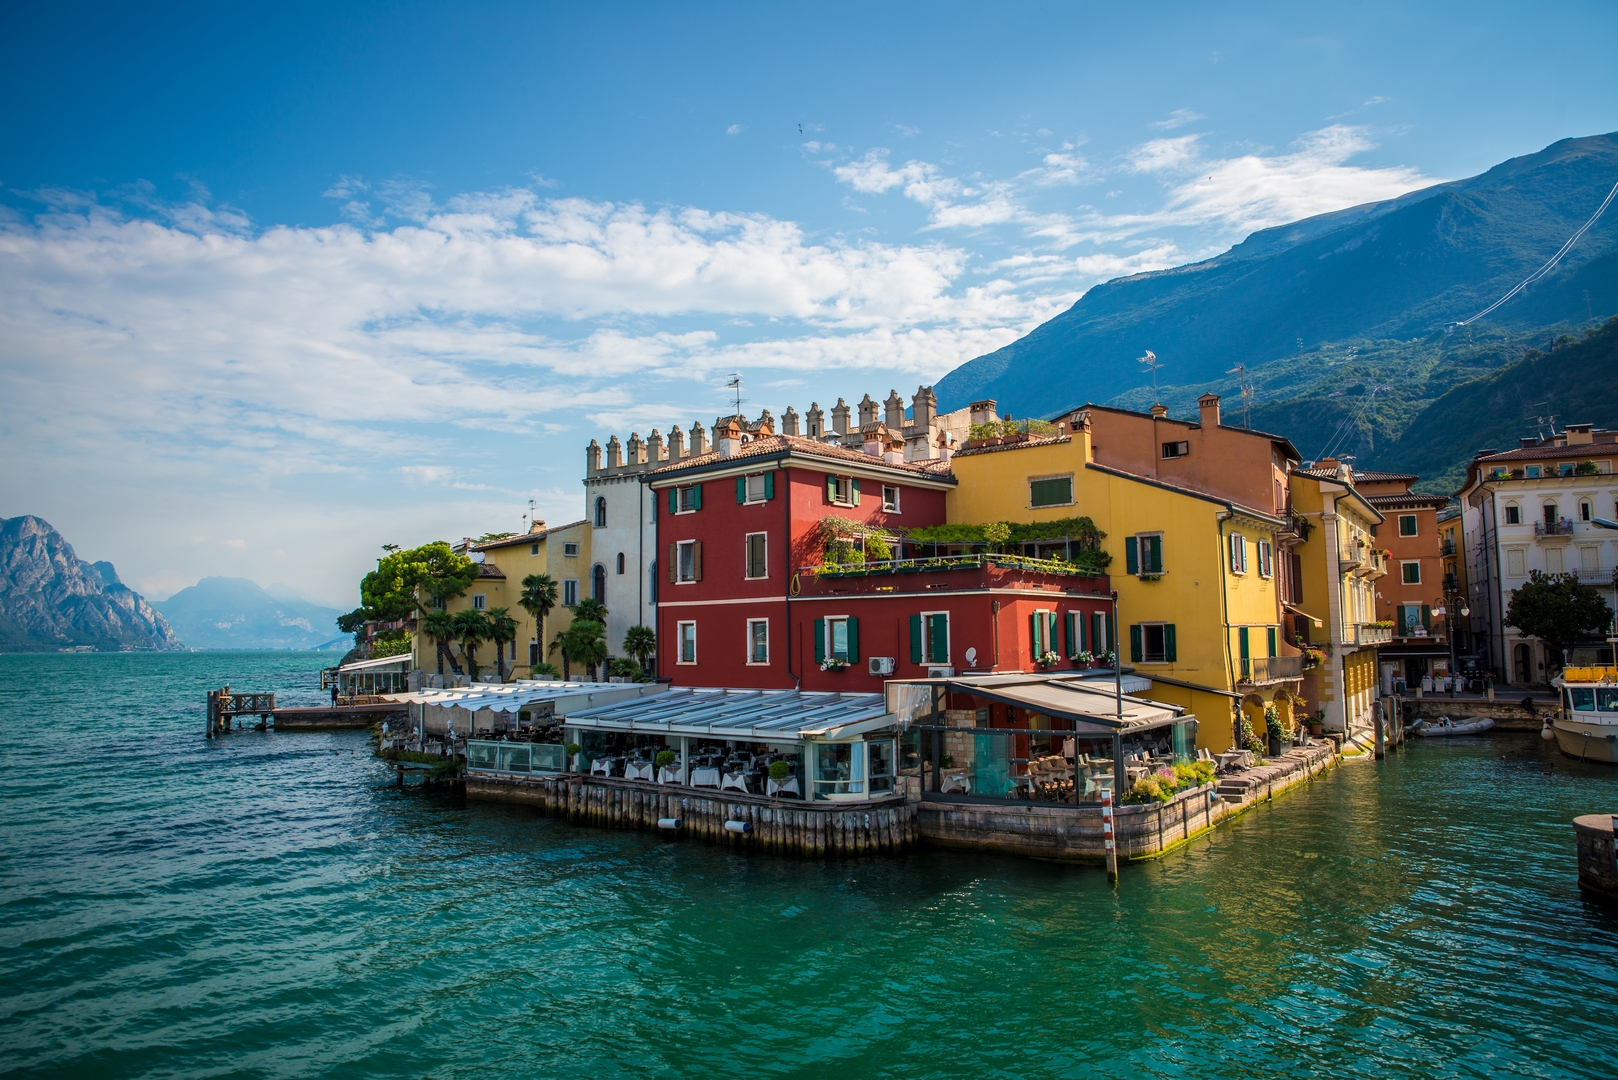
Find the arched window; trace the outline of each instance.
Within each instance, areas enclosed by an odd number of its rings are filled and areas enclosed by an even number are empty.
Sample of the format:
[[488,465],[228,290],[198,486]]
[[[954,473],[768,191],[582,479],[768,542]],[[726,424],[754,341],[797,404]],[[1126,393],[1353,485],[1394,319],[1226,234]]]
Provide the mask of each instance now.
[[594,526],[600,528],[605,527],[607,523],[607,504],[604,496],[598,496],[595,501],[594,510]]
[[604,566],[598,563],[592,569],[592,598],[598,601],[605,602],[606,598],[606,570]]
[[624,575],[626,567],[626,560],[625,553],[621,552],[617,554],[616,567],[616,571],[618,575]]

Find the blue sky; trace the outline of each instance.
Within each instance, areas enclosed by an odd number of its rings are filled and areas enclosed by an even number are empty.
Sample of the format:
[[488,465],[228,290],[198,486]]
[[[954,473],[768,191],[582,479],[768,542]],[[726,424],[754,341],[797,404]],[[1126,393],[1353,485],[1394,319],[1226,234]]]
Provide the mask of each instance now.
[[582,517],[582,447],[591,438],[714,420],[731,370],[743,372],[750,410],[903,393],[1031,329],[1104,279],[1207,257],[1258,228],[1468,175],[1561,138],[1618,129],[1618,9],[1611,5],[917,5],[706,6],[368,5],[333,15],[325,5],[9,8],[0,24],[0,376],[2,380],[0,515],[38,513],[156,598],[212,573],[277,581],[344,608],[381,545],[519,527],[530,498],[551,523]]

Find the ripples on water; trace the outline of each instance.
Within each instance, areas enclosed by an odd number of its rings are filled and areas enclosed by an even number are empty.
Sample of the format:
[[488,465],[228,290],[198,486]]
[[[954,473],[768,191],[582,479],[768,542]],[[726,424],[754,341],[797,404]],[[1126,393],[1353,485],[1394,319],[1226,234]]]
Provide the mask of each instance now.
[[1618,917],[1579,898],[1570,821],[1578,813],[1618,810],[1618,773],[1561,759],[1530,735],[1420,745],[1383,764],[1352,765],[1168,858],[1127,868],[1116,892],[1098,870],[940,852],[858,862],[797,863],[572,826],[522,810],[462,804],[393,787],[358,733],[202,736],[204,690],[223,684],[316,701],[318,657],[306,653],[0,657],[0,806],[7,836],[0,873],[0,1070],[15,1076],[977,1076],[1601,1076],[1618,1074]]

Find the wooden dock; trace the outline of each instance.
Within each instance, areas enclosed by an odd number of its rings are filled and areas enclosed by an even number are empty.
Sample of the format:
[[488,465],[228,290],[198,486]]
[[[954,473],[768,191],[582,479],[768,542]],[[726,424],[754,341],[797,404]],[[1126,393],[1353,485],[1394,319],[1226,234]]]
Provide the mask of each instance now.
[[278,707],[273,693],[233,693],[228,685],[221,690],[207,692],[207,736],[211,738],[235,731],[249,730],[266,731],[272,726],[279,731],[301,731],[363,729],[381,721],[406,716],[408,704],[373,696],[345,700],[339,698],[337,704],[296,707]]

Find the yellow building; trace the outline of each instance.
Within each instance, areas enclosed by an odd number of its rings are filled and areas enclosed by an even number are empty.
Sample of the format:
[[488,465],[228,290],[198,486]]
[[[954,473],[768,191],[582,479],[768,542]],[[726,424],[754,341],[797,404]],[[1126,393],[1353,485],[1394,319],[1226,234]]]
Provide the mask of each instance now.
[[[463,595],[447,600],[442,610],[450,614],[469,609],[485,610],[504,608],[517,625],[514,641],[503,645],[499,656],[494,642],[482,642],[475,651],[482,681],[496,681],[501,664],[508,679],[529,678],[534,665],[548,662],[561,671],[561,656],[547,652],[550,640],[571,625],[574,608],[587,593],[591,530],[586,520],[547,530],[544,521],[535,521],[529,532],[478,544],[467,541],[455,546],[456,553],[469,554],[478,564],[478,575]],[[557,603],[545,618],[543,641],[535,619],[519,603],[524,578],[534,573],[547,573],[558,585]],[[439,672],[437,643],[431,636],[418,630],[412,642],[416,668],[425,673],[429,684]],[[459,642],[450,645],[453,661],[470,674]],[[453,671],[445,665],[446,682],[453,679]]]
[[1350,734],[1371,726],[1378,693],[1379,672],[1377,646],[1391,641],[1392,623],[1377,621],[1375,582],[1386,573],[1387,559],[1374,534],[1385,518],[1354,486],[1350,466],[1329,460],[1312,469],[1294,471],[1290,478],[1293,515],[1303,524],[1288,545],[1299,563],[1301,593],[1293,603],[1307,616],[1295,625],[1326,653],[1323,664],[1310,672],[1305,692],[1323,710],[1325,730]]
[[964,449],[953,456],[952,468],[960,484],[946,496],[948,520],[961,523],[1048,522],[1087,516],[1104,535],[1113,588],[1117,591],[1122,659],[1154,683],[1152,697],[1189,707],[1199,719],[1198,746],[1217,752],[1231,747],[1240,729],[1234,703],[1241,700],[1262,736],[1264,708],[1275,703],[1290,720],[1292,703],[1301,687],[1301,654],[1281,634],[1277,570],[1278,537],[1288,525],[1282,517],[1214,496],[1096,463],[1088,416],[1082,410],[1062,423],[1053,437]]

